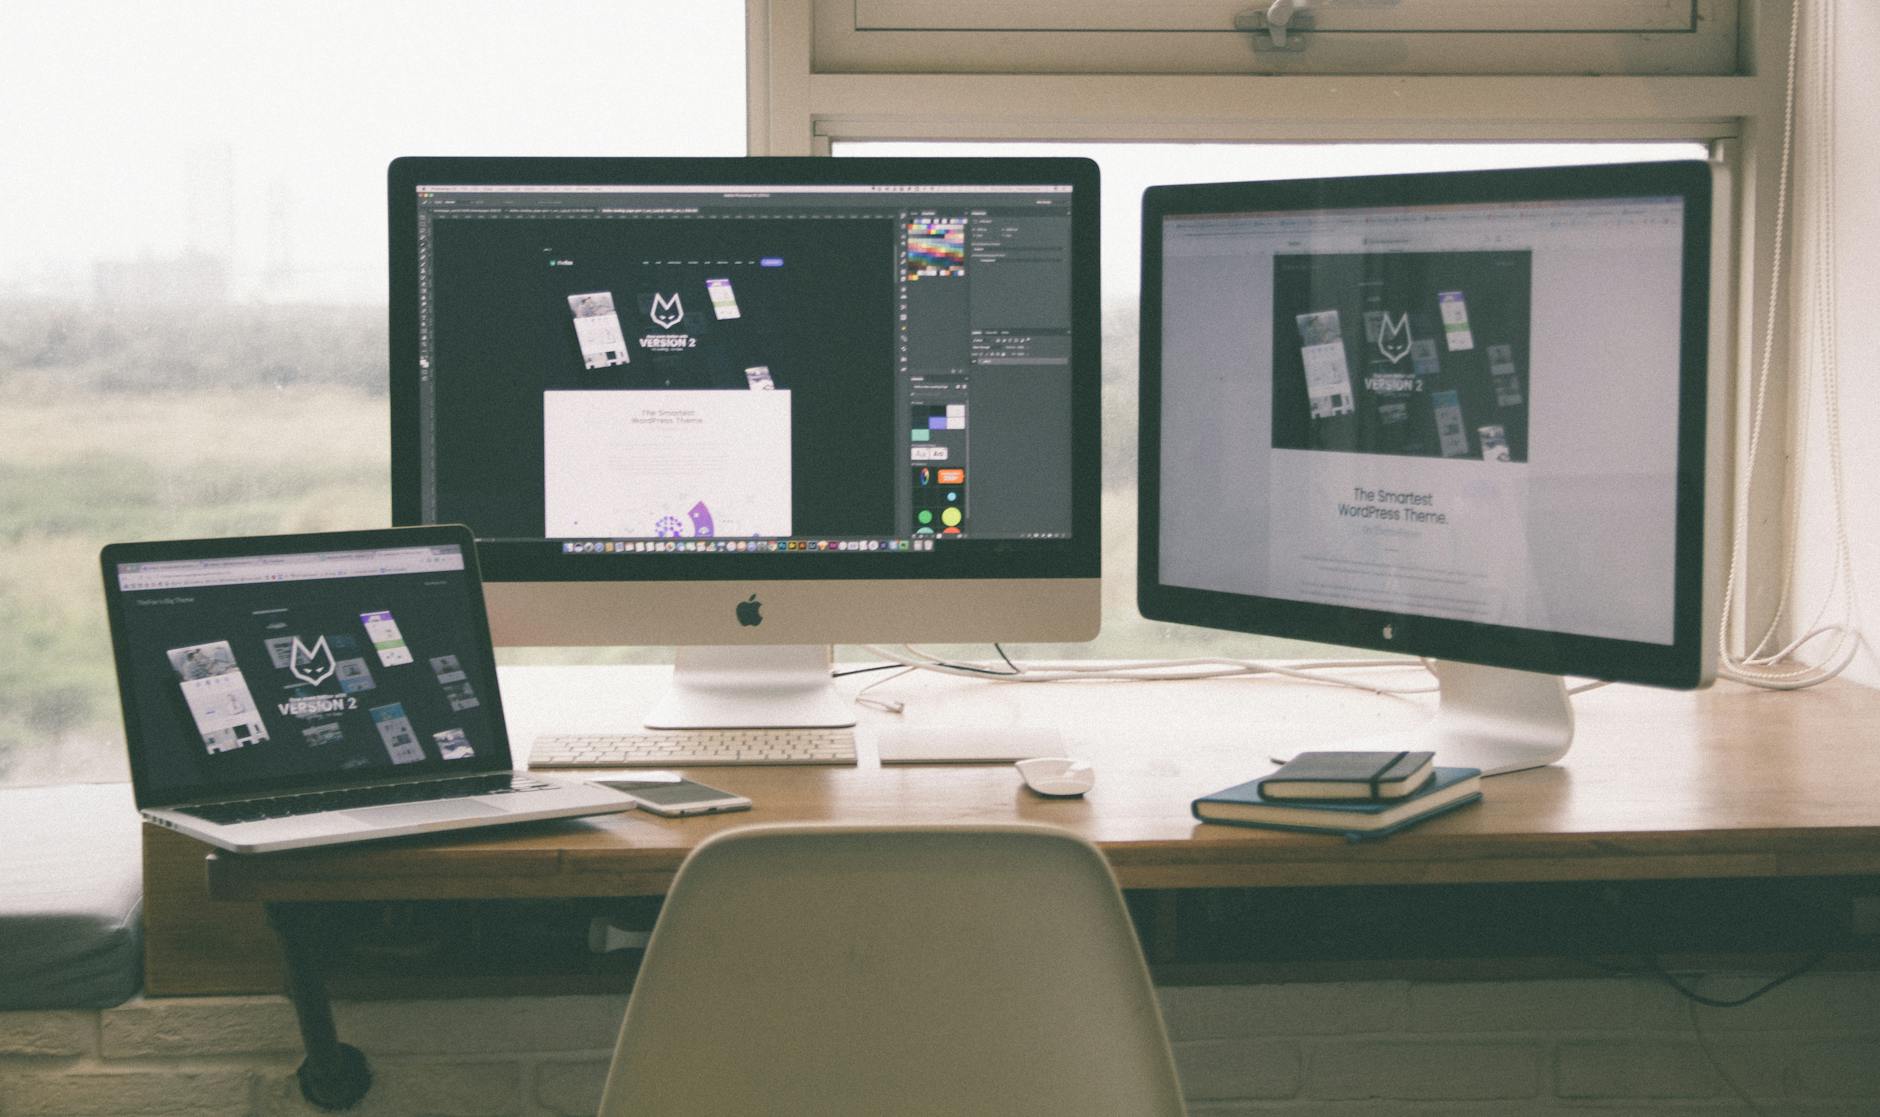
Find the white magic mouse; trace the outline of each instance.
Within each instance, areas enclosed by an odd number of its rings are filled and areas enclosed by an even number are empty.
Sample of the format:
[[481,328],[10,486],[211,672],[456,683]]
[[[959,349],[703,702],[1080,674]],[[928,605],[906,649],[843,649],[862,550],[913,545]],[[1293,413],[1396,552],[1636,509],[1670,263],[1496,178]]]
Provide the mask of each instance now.
[[1037,794],[1053,797],[1073,797],[1082,795],[1091,789],[1095,780],[1094,770],[1090,764],[1064,757],[1040,757],[1016,762],[1016,767],[1027,786]]

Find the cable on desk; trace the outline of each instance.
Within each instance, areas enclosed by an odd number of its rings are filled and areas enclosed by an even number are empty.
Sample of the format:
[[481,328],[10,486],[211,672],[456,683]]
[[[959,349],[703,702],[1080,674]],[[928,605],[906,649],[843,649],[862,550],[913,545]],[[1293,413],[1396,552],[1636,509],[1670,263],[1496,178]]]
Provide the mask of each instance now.
[[[1005,652],[1001,644],[993,643],[993,647],[1009,669],[1002,671],[970,664],[934,661],[935,666],[958,672],[998,676],[1012,676],[1022,674],[1023,670],[1016,665]],[[831,678],[839,678],[851,675],[901,668],[914,669],[912,665],[897,657],[890,656],[895,662],[846,670],[832,671]],[[880,649],[870,647],[869,650],[884,654]]]
[[1711,1049],[1709,1041],[1700,1024],[1696,1010],[1698,1002],[1686,1000],[1685,1004],[1687,1015],[1700,1052],[1712,1069],[1744,1106],[1759,1117],[1769,1117],[1767,1111],[1757,1103],[1724,1067]]
[[852,699],[855,704],[869,707],[896,714],[904,712],[905,704],[898,701],[880,699],[868,696],[868,692],[878,686],[903,677],[913,672],[915,668],[899,664],[890,664],[889,667],[901,667],[895,673],[876,680],[861,688]]
[[898,663],[888,663],[876,665],[842,670],[834,670],[830,673],[832,678],[840,678],[854,675],[895,669],[904,666]]
[[1585,963],[1611,976],[1626,977],[1655,976],[1670,986],[1684,999],[1687,1015],[1700,1052],[1718,1077],[1747,1109],[1761,1117],[1766,1117],[1767,1111],[1753,1099],[1717,1059],[1702,1028],[1697,1010],[1700,1005],[1722,1009],[1739,1007],[1761,997],[1781,985],[1811,970],[1827,957],[1824,950],[1740,998],[1723,999],[1707,997],[1686,986],[1667,970],[1656,955],[1640,955],[1641,966],[1615,966],[1594,958],[1582,958]]
[[1579,961],[1610,976],[1617,977],[1653,977],[1668,985],[1691,1004],[1722,1009],[1739,1007],[1758,999],[1779,986],[1807,973],[1826,959],[1829,952],[1821,950],[1801,963],[1740,998],[1724,999],[1712,998],[1698,993],[1684,984],[1664,966],[1658,956],[1649,954],[1634,954],[1638,961],[1633,965],[1614,965],[1593,957],[1581,957]]
[[1407,695],[1437,692],[1437,686],[1400,687],[1332,677],[1321,672],[1424,666],[1423,660],[1335,660],[1286,665],[1217,657],[1095,664],[1066,661],[1025,664],[1014,663],[997,644],[1001,657],[1013,669],[1006,672],[975,664],[958,664],[932,656],[906,644],[899,652],[876,645],[864,645],[868,651],[913,670],[1028,683],[1117,680],[1136,681],[1180,681],[1272,675],[1361,690],[1379,695]]
[[1665,968],[1655,955],[1646,956],[1646,972],[1657,977],[1692,1003],[1713,1008],[1734,1008],[1750,1003],[1778,987],[1810,971],[1827,958],[1829,952],[1821,950],[1790,970],[1770,980],[1762,986],[1739,998],[1725,999],[1712,998],[1699,993],[1683,984]]
[[1607,965],[1591,957],[1582,960],[1609,973],[1630,976],[1649,976],[1663,982],[1691,1003],[1719,1009],[1735,1008],[1750,1003],[1778,987],[1812,970],[1828,957],[1829,950],[1816,951],[1799,964],[1741,997],[1725,999],[1706,996],[1681,981],[1665,967],[1658,952],[1642,948],[1638,938],[1639,923],[1635,915],[1625,907],[1623,892],[1610,887],[1600,892],[1600,902],[1587,908],[1588,916],[1604,916],[1598,921],[1600,930],[1616,949],[1611,952],[1637,959],[1639,964],[1630,968]]

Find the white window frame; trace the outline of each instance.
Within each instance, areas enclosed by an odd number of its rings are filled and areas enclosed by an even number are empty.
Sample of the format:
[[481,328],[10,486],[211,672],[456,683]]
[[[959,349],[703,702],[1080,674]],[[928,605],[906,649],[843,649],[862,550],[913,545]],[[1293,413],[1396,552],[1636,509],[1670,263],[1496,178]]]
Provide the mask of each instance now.
[[[1781,595],[1790,452],[1762,453],[1753,477],[1738,467],[1747,458],[1749,386],[1767,339],[1779,355],[1789,352],[1785,315],[1778,315],[1773,340],[1762,335],[1773,255],[1791,0],[1742,0],[1735,72],[1709,75],[1488,75],[1340,74],[946,73],[930,57],[920,72],[830,72],[817,68],[815,21],[820,0],[747,0],[749,149],[752,154],[825,155],[841,141],[1340,142],[1700,141],[1724,174],[1716,207],[1717,275],[1724,280],[1720,389],[1713,398],[1730,432],[1722,449],[1726,520],[1739,508],[1754,507],[1736,619],[1738,632],[1762,629]],[[1786,360],[1773,361],[1763,437],[1790,430],[1791,388]]]
[[[1384,5],[1372,0],[1294,0],[1298,9],[1319,14],[1319,28],[1377,31],[1689,31],[1699,20],[1692,0],[1396,0]],[[1247,0],[1038,0],[846,0],[854,27],[872,30],[1133,30],[1178,31],[1213,30],[1232,25],[1235,14],[1259,5]]]
[[1286,34],[1254,33],[1273,9],[1273,0],[812,0],[812,47],[818,72],[928,72],[1283,73],[1731,73],[1737,68],[1737,0],[1293,0]]

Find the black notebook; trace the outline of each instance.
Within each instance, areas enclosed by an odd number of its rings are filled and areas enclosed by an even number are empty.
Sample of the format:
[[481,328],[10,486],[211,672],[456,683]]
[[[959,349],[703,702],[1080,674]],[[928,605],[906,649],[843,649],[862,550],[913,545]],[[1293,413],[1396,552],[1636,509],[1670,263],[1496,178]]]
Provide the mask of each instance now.
[[1265,799],[1334,799],[1385,800],[1400,799],[1421,789],[1432,778],[1434,753],[1426,751],[1304,751],[1261,781]]

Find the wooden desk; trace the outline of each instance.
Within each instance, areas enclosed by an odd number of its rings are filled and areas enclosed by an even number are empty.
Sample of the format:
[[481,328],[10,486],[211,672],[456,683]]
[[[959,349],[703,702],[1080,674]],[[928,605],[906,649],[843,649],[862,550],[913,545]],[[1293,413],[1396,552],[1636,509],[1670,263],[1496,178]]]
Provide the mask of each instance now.
[[[860,763],[853,767],[739,767],[698,770],[696,777],[753,799],[752,812],[669,820],[639,812],[518,829],[300,853],[209,857],[208,889],[214,900],[266,902],[287,956],[286,975],[308,1050],[300,1075],[304,1094],[325,1108],[347,1107],[364,1095],[371,1081],[363,1053],[337,1041],[325,984],[327,902],[650,896],[663,893],[686,854],[711,833],[759,822],[883,823],[1037,821],[1079,832],[1103,849],[1124,888],[1177,896],[1185,890],[1329,886],[1452,886],[1557,882],[1872,876],[1880,870],[1880,692],[1842,685],[1795,693],[1756,691],[1727,683],[1697,695],[1608,686],[1575,699],[1576,739],[1563,765],[1493,778],[1482,802],[1382,841],[1350,844],[1338,838],[1195,823],[1188,810],[1193,798],[1268,771],[1271,757],[1310,748],[1359,747],[1363,737],[1404,729],[1429,715],[1431,702],[1301,684],[1244,680],[1168,683],[1005,684],[920,674],[877,686],[875,696],[905,702],[905,723],[1055,725],[1065,733],[1071,754],[1095,762],[1099,782],[1083,800],[1043,800],[1025,790],[1010,765],[881,767],[868,730],[896,716],[869,710],[858,733]],[[538,731],[600,731],[637,725],[665,672],[642,668],[521,668],[504,670],[502,682],[514,745],[523,752]]]
[[[1724,684],[1693,694],[1613,685],[1575,698],[1576,738],[1563,765],[1493,778],[1482,802],[1384,841],[1352,845],[1333,838],[1196,823],[1188,812],[1191,799],[1267,771],[1270,757],[1309,748],[1347,747],[1427,718],[1432,703],[1301,684],[1230,680],[1195,683],[999,684],[922,674],[880,685],[870,695],[903,700],[908,724],[1049,724],[1063,728],[1072,754],[1095,762],[1098,784],[1084,800],[1043,801],[1024,790],[1010,765],[879,767],[867,731],[894,715],[864,712],[859,766],[696,769],[695,777],[753,798],[751,813],[666,820],[641,812],[519,830],[264,857],[211,856],[210,895],[227,900],[404,900],[646,895],[662,894],[685,855],[710,833],[760,822],[902,823],[1025,820],[1059,825],[1100,845],[1126,889],[1464,883],[1880,874],[1880,692],[1844,684],[1784,694]],[[634,726],[663,674],[655,668],[505,668],[502,685],[518,750],[537,732]]]

